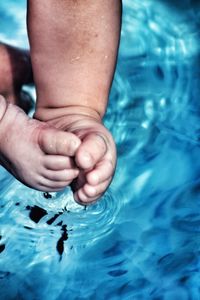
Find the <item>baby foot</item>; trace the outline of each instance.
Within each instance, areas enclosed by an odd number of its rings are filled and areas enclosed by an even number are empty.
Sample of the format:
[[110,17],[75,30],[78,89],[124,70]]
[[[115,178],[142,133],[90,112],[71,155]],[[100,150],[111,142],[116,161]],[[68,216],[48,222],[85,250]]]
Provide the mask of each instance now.
[[114,174],[116,162],[116,151],[115,144],[111,135],[107,129],[100,123],[94,120],[83,120],[82,123],[82,128],[79,135],[76,129],[76,134],[81,138],[82,142],[75,156],[75,160],[77,165],[81,170],[77,179],[73,182],[74,196],[75,200],[80,203],[84,204],[88,204],[94,202],[101,197],[108,187],[111,182],[112,178]]
[[73,158],[80,144],[80,139],[76,136],[74,134],[58,130],[45,123],[29,118],[23,111],[23,110],[12,104],[8,104],[4,98],[0,95],[0,161],[3,166],[19,180],[26,185],[35,189],[42,191],[47,191],[52,192],[61,190],[72,182],[72,180],[78,176],[79,171],[74,165]]
[[92,116],[79,114],[69,114],[61,117],[57,117],[48,122],[50,124],[61,130],[74,133],[78,137],[81,139],[81,144],[75,155],[75,162],[80,171],[78,177],[73,181],[72,186],[75,200],[81,204],[85,205],[95,201],[102,196],[108,187],[112,179],[115,170],[116,160],[116,149],[115,144],[111,135],[101,122],[101,120]]

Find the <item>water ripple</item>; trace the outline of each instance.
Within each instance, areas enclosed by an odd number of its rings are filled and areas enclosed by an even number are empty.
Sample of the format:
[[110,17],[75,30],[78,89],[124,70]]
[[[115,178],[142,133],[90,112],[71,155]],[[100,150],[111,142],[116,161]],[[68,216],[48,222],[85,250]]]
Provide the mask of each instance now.
[[[66,228],[66,234],[67,236],[63,243],[67,240],[66,247],[68,244],[74,248],[84,245],[89,245],[97,242],[97,240],[109,234],[112,230],[121,207],[123,203],[113,197],[111,190],[106,193],[99,202],[87,207],[80,206],[74,202],[72,194],[69,189],[59,193],[54,193],[46,195],[29,189],[16,182],[15,182],[9,192],[8,191],[2,196],[2,201],[5,205],[1,212],[1,220],[4,224],[4,228],[1,232],[2,236],[7,236],[8,228],[12,228],[11,230],[13,238],[19,242],[17,243],[25,243],[26,240],[32,243],[38,240],[48,240],[47,245],[50,245],[49,240],[59,239],[64,228]],[[14,200],[13,196],[17,190],[18,195]],[[45,250],[43,246],[43,251]]]
[[[69,238],[71,238],[73,245],[90,244],[95,243],[99,239],[104,236],[110,233],[116,220],[122,204],[118,199],[113,197],[112,189],[104,195],[100,201],[93,205],[84,208],[74,202],[71,196],[69,203],[67,201],[65,208],[64,208],[66,212],[60,216],[59,221],[61,221],[67,225]],[[61,199],[66,197],[66,195],[58,197],[58,201]]]

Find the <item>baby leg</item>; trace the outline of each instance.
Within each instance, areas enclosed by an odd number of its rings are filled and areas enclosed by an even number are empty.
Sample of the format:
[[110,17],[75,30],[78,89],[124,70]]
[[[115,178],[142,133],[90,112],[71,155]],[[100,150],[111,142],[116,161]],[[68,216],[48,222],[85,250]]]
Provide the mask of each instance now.
[[37,102],[35,118],[49,123],[59,129],[74,133],[80,138],[82,142],[75,156],[76,164],[80,171],[80,175],[73,185],[76,201],[83,203],[92,202],[101,196],[110,183],[115,170],[116,156],[115,144],[111,135],[102,123],[102,118],[105,112],[109,93],[115,67],[119,41],[121,13],[121,0],[89,0],[85,1],[79,0],[60,0],[56,1],[52,0],[45,1],[35,0],[28,0],[28,27],[31,49],[31,56],[37,93]]

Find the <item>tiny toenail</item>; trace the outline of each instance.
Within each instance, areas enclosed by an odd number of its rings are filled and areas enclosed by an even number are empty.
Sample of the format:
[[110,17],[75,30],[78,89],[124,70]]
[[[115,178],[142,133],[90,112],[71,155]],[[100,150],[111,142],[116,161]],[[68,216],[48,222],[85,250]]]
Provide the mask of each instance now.
[[91,155],[87,152],[85,152],[83,156],[85,161],[91,161]]
[[97,174],[93,174],[93,179],[96,185],[97,184],[99,183],[99,176]]
[[78,142],[73,140],[72,139],[71,144],[72,149],[76,149],[78,146]]

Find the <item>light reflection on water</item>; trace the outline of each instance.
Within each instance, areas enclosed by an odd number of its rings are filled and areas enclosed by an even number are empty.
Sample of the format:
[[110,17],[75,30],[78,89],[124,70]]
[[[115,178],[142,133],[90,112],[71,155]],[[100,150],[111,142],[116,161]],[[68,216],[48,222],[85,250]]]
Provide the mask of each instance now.
[[[159,299],[170,300],[179,299],[200,299],[199,279],[200,186],[199,175],[200,171],[199,154],[199,100],[200,86],[199,61],[200,9],[197,1],[152,1],[126,0],[124,4],[124,14],[119,58],[108,111],[105,122],[114,134],[118,147],[118,166],[112,186],[100,202],[86,209],[74,203],[69,189],[45,198],[43,194],[29,189],[23,186],[1,169],[0,176],[1,180],[0,211],[1,226],[0,255],[0,299],[126,299]],[[27,45],[26,34],[22,21],[25,11],[25,1],[10,1],[0,3],[0,16],[2,24],[1,39],[20,45]]]

